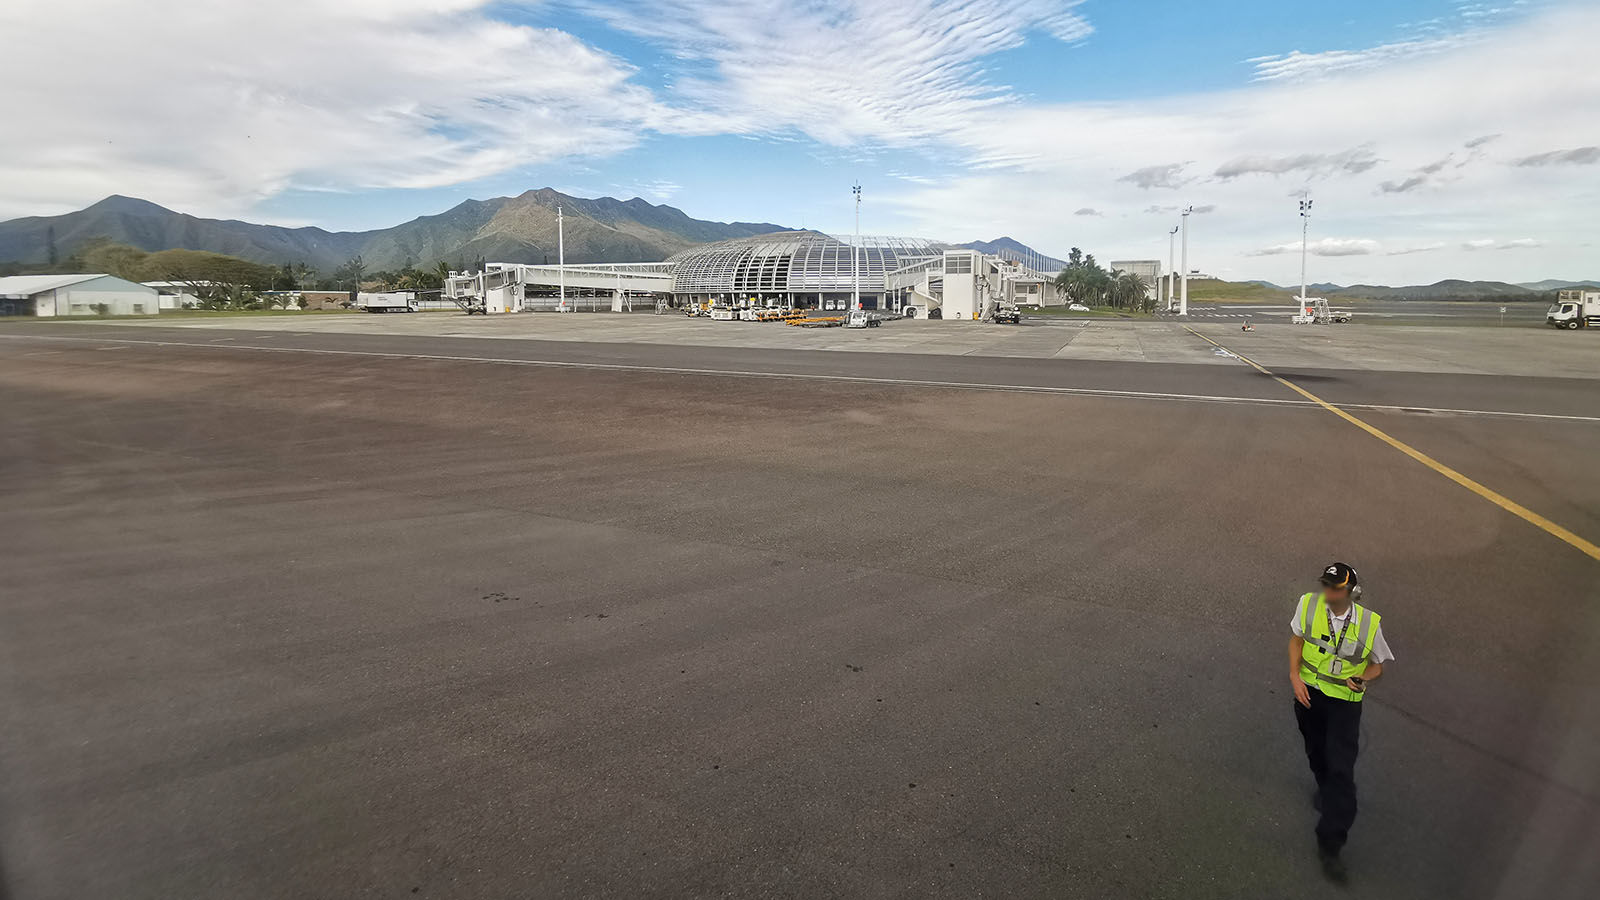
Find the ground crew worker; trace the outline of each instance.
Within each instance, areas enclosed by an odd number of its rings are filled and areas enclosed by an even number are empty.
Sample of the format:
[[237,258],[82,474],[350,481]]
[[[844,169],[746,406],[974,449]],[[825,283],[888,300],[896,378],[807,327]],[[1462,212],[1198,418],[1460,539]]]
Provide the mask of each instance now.
[[1358,575],[1349,565],[1338,561],[1324,568],[1319,579],[1322,591],[1302,595],[1291,623],[1292,636],[1288,646],[1290,675],[1296,702],[1295,714],[1316,788],[1312,803],[1321,815],[1316,828],[1319,855],[1325,874],[1336,881],[1344,880],[1347,874],[1340,853],[1357,812],[1354,770],[1358,749],[1361,702],[1368,687],[1382,674],[1385,662],[1393,658],[1382,631],[1380,616],[1358,603],[1361,593]]

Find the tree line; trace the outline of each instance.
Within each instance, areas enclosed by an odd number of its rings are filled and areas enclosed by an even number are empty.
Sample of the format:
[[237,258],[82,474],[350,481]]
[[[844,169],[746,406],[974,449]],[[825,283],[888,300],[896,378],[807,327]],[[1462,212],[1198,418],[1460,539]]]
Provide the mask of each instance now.
[[1151,294],[1149,282],[1139,274],[1117,269],[1107,270],[1098,263],[1092,254],[1087,254],[1075,246],[1069,253],[1067,264],[1054,280],[1054,287],[1059,297],[1070,303],[1078,303],[1087,306],[1103,306],[1152,313],[1156,307],[1156,298]]

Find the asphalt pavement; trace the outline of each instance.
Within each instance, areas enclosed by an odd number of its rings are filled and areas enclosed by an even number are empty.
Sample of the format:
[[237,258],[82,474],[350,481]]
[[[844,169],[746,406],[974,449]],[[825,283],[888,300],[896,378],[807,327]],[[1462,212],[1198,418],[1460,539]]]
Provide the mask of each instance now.
[[[1600,880],[1600,562],[1237,361],[1205,365],[384,336],[35,325],[0,338],[0,610],[0,874],[9,897],[1321,897],[1586,897]],[[1285,367],[1280,373],[1453,470],[1591,541],[1600,540],[1600,411],[1592,380]],[[1327,887],[1315,868],[1308,777],[1290,711],[1285,644],[1295,598],[1333,557],[1358,566],[1397,657],[1365,705],[1351,886]]]

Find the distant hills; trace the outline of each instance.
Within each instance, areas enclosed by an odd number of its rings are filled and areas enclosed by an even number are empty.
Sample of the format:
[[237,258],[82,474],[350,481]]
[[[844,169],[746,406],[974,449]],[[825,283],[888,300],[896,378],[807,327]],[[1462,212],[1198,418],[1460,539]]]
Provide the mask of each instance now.
[[1042,253],[1010,237],[1003,236],[989,241],[974,241],[953,246],[975,250],[1034,265],[1038,271],[1058,271],[1066,266],[1065,262]]
[[696,244],[788,229],[770,223],[722,223],[694,219],[675,208],[638,199],[577,198],[546,188],[511,197],[466,201],[438,215],[420,217],[390,228],[359,232],[333,232],[313,227],[292,228],[189,216],[140,199],[114,195],[78,211],[58,216],[20,218],[0,223],[0,262],[46,263],[53,243],[56,257],[63,258],[93,238],[105,238],[150,252],[176,248],[212,251],[272,265],[303,262],[318,269],[333,269],[358,254],[369,270],[399,270],[409,263],[428,268],[441,259],[457,269],[479,257],[490,261],[534,263],[555,262],[557,255],[556,206],[561,205],[564,215],[567,262],[655,262]]
[[[1311,296],[1330,298],[1339,297],[1382,300],[1533,301],[1548,301],[1550,292],[1573,287],[1600,286],[1593,282],[1578,282],[1550,279],[1543,281],[1517,284],[1494,281],[1472,281],[1456,279],[1446,279],[1432,284],[1394,287],[1362,284],[1343,286],[1331,283],[1310,284],[1307,289]],[[1298,286],[1283,286],[1259,280],[1241,283],[1283,292],[1291,296],[1298,295]]]
[[1518,286],[1527,289],[1541,292],[1574,288],[1589,288],[1600,289],[1600,280],[1590,281],[1566,281],[1554,279],[1547,279],[1543,281],[1527,283],[1519,283]]

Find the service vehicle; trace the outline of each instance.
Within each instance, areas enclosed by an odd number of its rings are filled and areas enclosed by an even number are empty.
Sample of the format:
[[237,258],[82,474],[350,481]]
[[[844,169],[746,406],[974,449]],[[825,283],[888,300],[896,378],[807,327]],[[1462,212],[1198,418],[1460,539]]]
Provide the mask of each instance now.
[[1300,305],[1295,315],[1291,317],[1292,324],[1326,324],[1334,320],[1329,308],[1327,300],[1323,298],[1300,298]]
[[736,321],[738,318],[738,311],[730,307],[719,306],[715,306],[711,308],[709,315],[712,320],[717,321]]
[[1557,300],[1547,311],[1547,324],[1558,329],[1577,329],[1587,327],[1600,327],[1600,291],[1588,290],[1563,290],[1558,293]]
[[1021,318],[1021,312],[1018,307],[1009,305],[1002,305],[997,307],[994,316],[994,322],[1000,324],[1020,324]]
[[385,292],[383,293],[364,293],[358,294],[358,304],[369,313],[416,312],[418,307],[413,295],[405,292]]
[[881,324],[879,319],[865,310],[858,309],[850,311],[845,322],[845,327],[852,328],[860,328],[877,327]]

